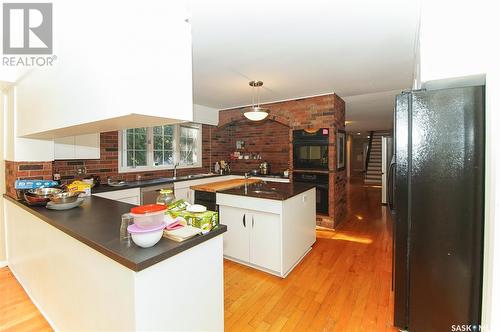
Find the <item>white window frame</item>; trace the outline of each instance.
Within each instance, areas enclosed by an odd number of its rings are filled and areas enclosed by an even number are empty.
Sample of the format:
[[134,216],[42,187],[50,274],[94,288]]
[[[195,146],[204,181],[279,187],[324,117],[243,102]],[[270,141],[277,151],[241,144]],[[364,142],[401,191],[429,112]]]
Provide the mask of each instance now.
[[[118,138],[118,172],[121,173],[140,172],[164,170],[174,169],[175,164],[178,164],[177,169],[190,168],[198,168],[202,167],[202,158],[203,160],[202,151],[202,125],[195,123],[182,123],[178,124],[171,124],[174,126],[173,145],[173,152],[174,165],[165,165],[155,166],[153,165],[154,161],[153,150],[153,127],[147,127],[147,166],[137,166],[135,167],[125,166],[124,153],[125,151],[123,143],[126,139],[126,129],[119,131]],[[180,164],[180,126],[196,127],[199,131],[199,136],[196,142],[196,147],[198,151],[198,159],[196,163],[190,164]]]

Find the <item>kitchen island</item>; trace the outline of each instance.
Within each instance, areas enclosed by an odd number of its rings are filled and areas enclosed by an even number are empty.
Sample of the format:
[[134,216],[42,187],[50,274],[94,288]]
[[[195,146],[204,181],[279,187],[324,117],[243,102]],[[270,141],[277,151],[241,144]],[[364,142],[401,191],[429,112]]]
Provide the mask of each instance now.
[[180,243],[164,238],[152,248],[140,248],[132,243],[121,242],[119,238],[121,215],[128,212],[132,205],[98,197],[87,197],[81,207],[66,211],[55,211],[40,207],[31,207],[4,195],[8,259],[9,267],[28,294],[50,324],[56,330],[224,330],[222,235],[227,229],[222,225],[210,232]]
[[295,183],[281,183],[264,181],[221,190],[216,192],[216,201],[219,207],[220,221],[228,226],[228,230],[224,237],[224,257],[231,260],[253,267],[278,276],[285,278],[310,250],[316,239],[315,228],[316,224],[315,199],[316,191],[312,185]]

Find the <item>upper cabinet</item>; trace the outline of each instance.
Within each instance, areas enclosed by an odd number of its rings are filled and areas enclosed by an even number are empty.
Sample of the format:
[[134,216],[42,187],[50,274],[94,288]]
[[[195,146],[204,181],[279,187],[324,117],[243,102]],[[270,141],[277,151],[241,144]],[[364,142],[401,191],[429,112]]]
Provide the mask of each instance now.
[[54,159],[58,160],[69,159],[100,159],[100,133],[95,134],[90,134],[58,138],[54,140]]
[[53,4],[54,61],[52,66],[38,67],[27,73],[16,82],[18,119],[17,124],[17,134],[22,137],[39,138],[56,138],[136,127],[157,125],[193,120],[192,83],[191,29],[187,12],[179,1],[147,0],[138,6],[136,2],[120,2],[92,1],[83,6],[79,4],[75,12],[75,1],[58,1]]

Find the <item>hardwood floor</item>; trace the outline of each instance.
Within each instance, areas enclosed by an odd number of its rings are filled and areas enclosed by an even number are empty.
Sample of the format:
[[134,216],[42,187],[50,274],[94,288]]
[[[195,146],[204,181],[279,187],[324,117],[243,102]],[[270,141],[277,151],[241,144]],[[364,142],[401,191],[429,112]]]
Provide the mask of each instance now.
[[348,215],[346,220],[337,231],[318,230],[317,241],[312,250],[285,280],[229,261],[225,261],[225,326],[227,331],[310,331],[397,331],[392,327],[393,303],[391,288],[392,243],[392,232],[389,212],[380,203],[381,189],[375,187],[363,186],[359,180],[349,185],[348,192]]
[[[380,205],[380,188],[364,186],[358,181],[348,186],[348,216],[343,225],[336,231],[318,230],[317,241],[312,250],[287,278],[283,279],[228,261],[224,265],[225,289],[225,327],[227,331],[377,331],[397,331],[392,327],[393,303],[391,288],[391,225],[388,210]],[[8,269],[3,267],[0,271],[0,331],[47,331],[51,329]]]
[[53,331],[44,318],[36,308],[8,268],[5,267],[0,269],[0,331]]

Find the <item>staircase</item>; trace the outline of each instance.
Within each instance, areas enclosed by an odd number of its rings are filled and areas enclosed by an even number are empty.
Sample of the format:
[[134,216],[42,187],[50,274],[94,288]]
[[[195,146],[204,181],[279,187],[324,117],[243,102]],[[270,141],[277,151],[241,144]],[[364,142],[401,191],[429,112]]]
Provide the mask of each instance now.
[[371,148],[369,148],[369,155],[367,155],[368,160],[364,180],[365,184],[382,184],[382,149],[381,136],[386,136],[390,133],[384,132],[372,132],[373,138],[372,136]]

